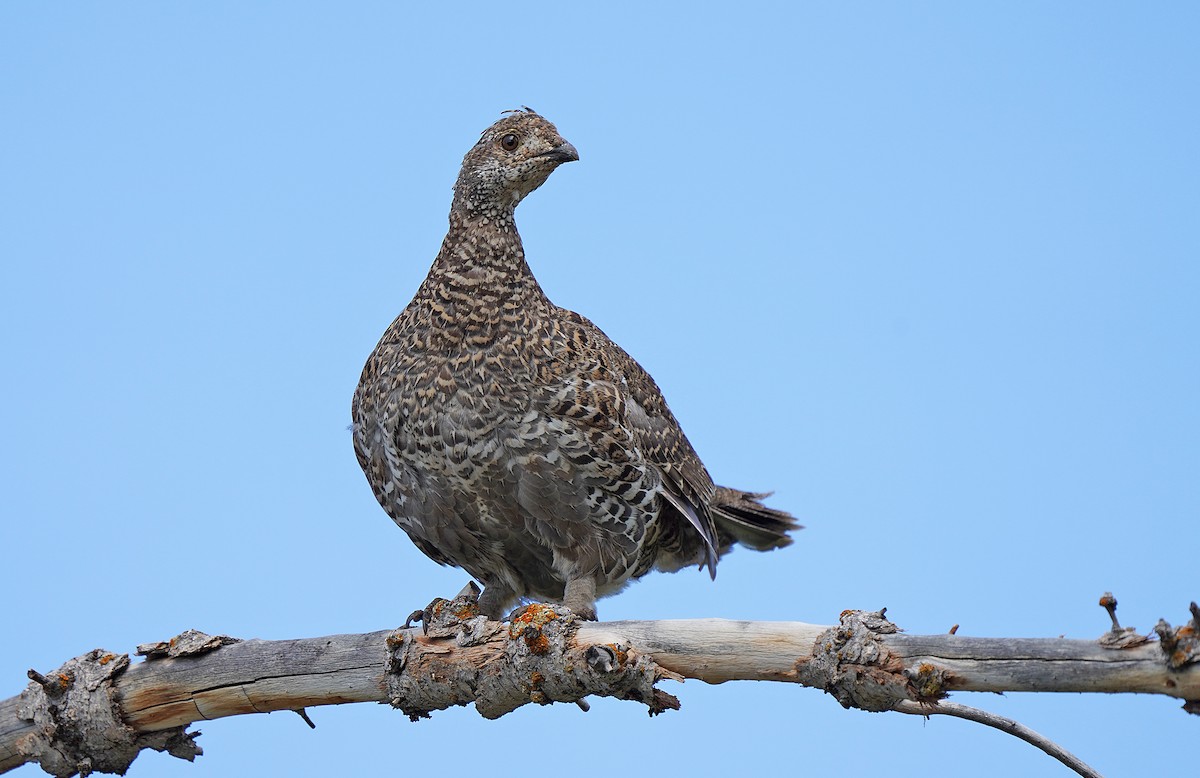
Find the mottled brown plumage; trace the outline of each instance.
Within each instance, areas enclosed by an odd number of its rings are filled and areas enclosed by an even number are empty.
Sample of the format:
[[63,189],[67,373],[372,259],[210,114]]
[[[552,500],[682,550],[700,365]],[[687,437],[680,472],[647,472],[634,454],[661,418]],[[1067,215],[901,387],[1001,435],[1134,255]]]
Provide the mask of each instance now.
[[717,558],[736,542],[760,550],[785,546],[796,524],[788,514],[761,506],[760,495],[715,486],[666,404],[657,385],[641,366],[586,318],[550,303],[528,268],[514,221],[514,209],[560,165],[579,156],[545,118],[527,110],[509,113],[486,130],[465,158],[454,192],[449,231],[429,273],[409,305],[390,326],[367,361],[353,400],[354,440],[357,457],[380,504],[423,552],[439,563],[462,567],[484,585],[480,609],[497,619],[519,598],[559,600],[582,616],[595,619],[595,601],[654,569],[673,571],[692,564],[706,565],[714,576]]

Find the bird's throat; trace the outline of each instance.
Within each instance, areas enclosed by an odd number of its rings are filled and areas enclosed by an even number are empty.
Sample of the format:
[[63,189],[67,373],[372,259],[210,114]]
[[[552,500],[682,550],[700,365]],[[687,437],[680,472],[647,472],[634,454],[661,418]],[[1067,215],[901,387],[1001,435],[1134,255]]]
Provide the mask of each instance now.
[[436,260],[417,295],[415,302],[424,301],[440,312],[443,326],[451,323],[446,318],[453,318],[458,326],[470,327],[491,324],[510,317],[517,311],[540,310],[549,303],[526,262],[520,237],[515,228],[503,229],[499,225],[457,224],[453,221]]

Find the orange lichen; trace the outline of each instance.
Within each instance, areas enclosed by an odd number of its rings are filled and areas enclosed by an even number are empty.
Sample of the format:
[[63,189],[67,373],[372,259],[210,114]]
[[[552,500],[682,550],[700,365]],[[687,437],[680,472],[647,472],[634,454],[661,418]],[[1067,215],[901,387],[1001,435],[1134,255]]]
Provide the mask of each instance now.
[[531,653],[538,655],[546,654],[550,648],[548,640],[540,630],[530,629],[523,637]]
[[907,673],[913,688],[919,698],[926,699],[939,699],[945,696],[945,683],[947,679],[945,672],[932,663],[923,662]]
[[515,636],[522,633],[528,627],[540,628],[557,618],[559,614],[551,606],[540,603],[532,603],[524,608],[510,623],[510,633]]
[[520,613],[512,617],[509,626],[509,635],[511,640],[523,639],[531,652],[537,655],[547,653],[550,648],[549,641],[542,632],[543,627],[560,617],[558,613],[550,606],[538,603],[534,603],[522,609]]
[[624,666],[628,659],[628,652],[622,648],[620,644],[616,643],[606,644],[612,651],[619,666]]

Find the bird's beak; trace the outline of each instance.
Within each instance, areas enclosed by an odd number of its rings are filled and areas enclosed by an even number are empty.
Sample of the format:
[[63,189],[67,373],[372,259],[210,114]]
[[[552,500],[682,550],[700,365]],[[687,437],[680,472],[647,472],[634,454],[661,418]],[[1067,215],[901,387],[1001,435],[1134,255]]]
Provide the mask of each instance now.
[[579,161],[579,155],[576,149],[571,143],[564,141],[562,144],[538,156],[547,157],[559,163],[575,161]]

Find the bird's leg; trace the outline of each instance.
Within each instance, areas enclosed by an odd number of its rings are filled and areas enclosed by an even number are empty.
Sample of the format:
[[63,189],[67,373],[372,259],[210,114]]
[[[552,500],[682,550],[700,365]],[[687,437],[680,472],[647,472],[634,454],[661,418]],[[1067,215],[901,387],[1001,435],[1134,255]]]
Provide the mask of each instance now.
[[517,597],[516,593],[509,587],[499,582],[487,583],[477,602],[480,613],[492,620],[501,620],[509,607]]
[[596,602],[596,583],[594,577],[590,576],[571,578],[566,582],[563,604],[568,608],[579,618],[590,621],[597,621]]

